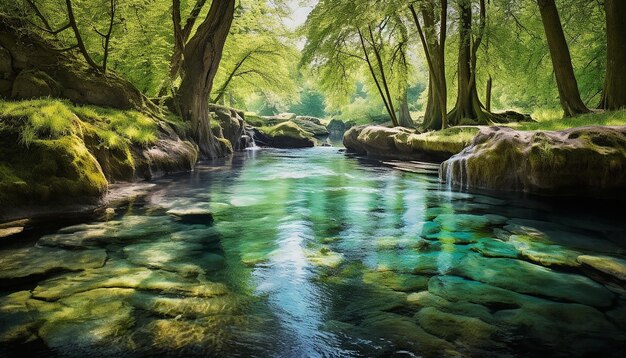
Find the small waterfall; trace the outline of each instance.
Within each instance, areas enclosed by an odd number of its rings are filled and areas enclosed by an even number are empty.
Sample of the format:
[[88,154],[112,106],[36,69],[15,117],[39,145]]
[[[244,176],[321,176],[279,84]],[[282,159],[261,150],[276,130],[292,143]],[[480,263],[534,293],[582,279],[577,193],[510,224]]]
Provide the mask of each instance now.
[[462,190],[468,190],[470,185],[469,174],[468,157],[457,157],[455,156],[442,163],[440,168],[439,177],[441,183],[445,183],[448,190],[452,190],[454,186],[458,187]]
[[446,162],[447,167],[446,174],[446,178],[447,188],[448,190],[452,190],[452,180],[454,161],[450,162]]
[[245,149],[255,150],[259,148],[255,140],[255,132],[253,128],[254,127],[246,126],[244,127],[245,143]]

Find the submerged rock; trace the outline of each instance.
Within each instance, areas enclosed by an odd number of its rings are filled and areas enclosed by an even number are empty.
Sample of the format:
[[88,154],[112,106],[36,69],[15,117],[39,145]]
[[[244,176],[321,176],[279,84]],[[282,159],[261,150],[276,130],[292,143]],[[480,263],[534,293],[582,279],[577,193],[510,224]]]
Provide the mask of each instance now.
[[582,255],[577,257],[577,261],[582,264],[589,266],[604,273],[614,277],[622,281],[626,281],[626,260],[608,256],[602,256]]
[[33,276],[45,275],[53,272],[66,271],[78,271],[93,268],[102,267],[107,259],[107,255],[105,250],[71,251],[36,247],[22,249],[8,250],[0,250],[0,280],[24,279]]
[[90,352],[103,350],[111,354],[126,351],[129,347],[122,344],[122,339],[129,336],[129,333],[135,322],[132,306],[124,300],[134,294],[134,290],[115,288],[106,288],[89,291],[71,296],[61,301],[61,308],[46,315],[45,321],[39,330],[38,335],[45,341],[47,346],[74,355],[86,354]]
[[124,288],[157,293],[179,295],[195,297],[213,297],[228,293],[228,289],[224,284],[211,282],[203,279],[184,277],[175,273],[135,266],[122,261],[118,262],[110,262],[104,267],[85,271],[79,274],[68,274],[43,281],[33,290],[33,297],[40,300],[53,301],[79,293],[97,289],[111,287]]
[[584,276],[573,274],[556,272],[550,269],[523,261],[504,258],[487,258],[474,254],[468,254],[455,268],[453,272],[461,276],[492,285],[522,293],[554,298],[565,301],[574,302],[600,307],[607,307],[611,305],[614,295],[603,286]]
[[467,302],[452,302],[447,300],[428,291],[421,291],[423,292],[412,293],[407,296],[407,303],[422,308],[433,307],[441,311],[463,316],[477,318],[485,322],[489,323],[493,321],[493,318],[488,308],[478,304]]
[[443,312],[433,307],[427,307],[420,310],[415,317],[420,326],[430,333],[451,342],[459,341],[461,343],[473,347],[488,347],[492,348],[496,345],[492,338],[498,331],[496,327],[481,320],[481,319]]
[[584,127],[552,132],[517,131],[506,127],[482,128],[469,147],[442,164],[440,171],[440,181],[463,187],[512,191],[520,191],[539,194],[558,195],[596,196],[607,197],[626,196],[626,126],[622,127]]
[[170,209],[166,213],[178,219],[179,221],[192,224],[199,224],[210,225],[213,221],[213,214],[210,210],[203,208],[197,207],[199,208],[182,208]]
[[430,278],[429,276],[418,275],[399,273],[388,271],[381,272],[377,271],[363,273],[363,282],[370,284],[385,286],[395,291],[408,292],[426,289]]

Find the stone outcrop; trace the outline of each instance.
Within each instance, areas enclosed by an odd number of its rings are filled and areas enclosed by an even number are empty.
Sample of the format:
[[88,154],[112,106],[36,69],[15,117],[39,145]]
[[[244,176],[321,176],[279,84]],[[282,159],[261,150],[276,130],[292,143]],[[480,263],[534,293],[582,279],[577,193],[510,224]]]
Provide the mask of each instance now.
[[[431,133],[418,134],[413,130],[401,127],[392,128],[381,126],[373,126],[369,125],[353,127],[344,134],[343,142],[348,151],[374,157],[398,159],[433,160],[444,160],[462,151],[468,143],[455,137],[435,136]],[[450,130],[466,130],[465,126]]]
[[280,148],[300,148],[313,147],[315,144],[312,133],[305,131],[292,121],[287,121],[271,127],[262,127],[255,130],[255,138],[258,144],[271,147]]
[[626,192],[626,126],[624,127],[582,127],[559,131],[518,131],[505,127],[482,128],[469,147],[442,164],[440,171],[440,180],[459,187],[513,191],[550,195],[570,195],[596,197],[624,197]]
[[19,19],[4,16],[0,16],[0,97],[16,99],[29,99],[42,97],[65,98],[75,103],[96,105],[124,109],[141,109],[152,104],[131,83],[112,73],[102,74],[90,68],[86,64],[71,53],[57,50],[55,45],[34,33],[27,31]]

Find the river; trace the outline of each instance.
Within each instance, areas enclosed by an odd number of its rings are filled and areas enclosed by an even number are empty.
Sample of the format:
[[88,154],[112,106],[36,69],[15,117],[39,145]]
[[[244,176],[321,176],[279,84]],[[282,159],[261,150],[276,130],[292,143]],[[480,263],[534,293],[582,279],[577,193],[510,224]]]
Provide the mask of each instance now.
[[[404,172],[381,163],[352,157],[331,146],[299,150],[253,149],[228,160],[202,164],[192,173],[158,179],[150,194],[115,209],[99,220],[35,232],[22,242],[0,250],[0,355],[13,356],[192,356],[325,357],[393,356],[404,357],[574,356],[597,355],[620,357],[626,337],[626,287],[623,280],[626,246],[626,225],[621,214],[606,203],[459,192],[440,184],[433,165],[416,165],[418,173]],[[189,209],[212,212],[214,222],[201,214],[189,219],[175,213]]]

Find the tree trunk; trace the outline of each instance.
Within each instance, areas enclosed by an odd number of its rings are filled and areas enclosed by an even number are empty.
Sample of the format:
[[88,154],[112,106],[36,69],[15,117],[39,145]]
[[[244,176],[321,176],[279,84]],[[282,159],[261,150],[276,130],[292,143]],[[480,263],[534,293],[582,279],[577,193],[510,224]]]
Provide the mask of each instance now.
[[400,103],[399,110],[399,118],[398,116],[399,125],[406,128],[414,128],[414,124],[412,119],[411,116],[408,104],[406,93],[402,96]]
[[427,130],[434,130],[442,128],[442,115],[441,106],[439,105],[439,101],[436,95],[437,91],[434,87],[436,86],[431,76],[429,74],[429,84],[427,98],[427,102],[422,127]]
[[212,2],[207,16],[194,35],[185,47],[183,55],[184,61],[182,66],[184,70],[181,84],[178,94],[178,98],[183,118],[191,122],[192,134],[200,149],[201,157],[214,158],[225,154],[211,132],[208,105],[208,101],[215,75],[218,69],[222,54],[224,45],[230,29],[234,15],[234,8],[235,0],[221,0]]
[[544,28],[552,61],[561,103],[565,116],[569,117],[589,112],[589,110],[585,105],[581,99],[573,69],[569,50],[562,27],[558,11],[554,0],[537,0]]
[[601,105],[602,108],[608,110],[617,110],[626,107],[626,72],[624,69],[626,65],[626,45],[623,43],[626,38],[626,1],[622,0],[605,0],[604,3],[606,15],[607,41],[607,63],[604,93]]
[[[480,32],[476,40],[472,40],[472,13],[471,2],[467,0],[461,0],[459,3],[460,23],[459,27],[460,37],[458,59],[458,74],[457,78],[458,86],[457,98],[455,106],[448,116],[451,125],[456,125],[463,124],[464,120],[469,121],[474,124],[487,124],[492,117],[486,111],[478,96],[476,81],[476,62],[477,50],[481,40],[480,36],[482,36]],[[481,1],[481,33],[484,25],[483,5]]]
[[486,110],[489,112],[491,112],[492,91],[492,89],[493,81],[491,76],[490,75],[487,81],[486,92]]
[[421,25],[416,11],[413,5],[409,5],[410,10],[423,46],[429,70],[429,76],[428,99],[422,127],[427,130],[445,129],[448,125],[447,112],[447,85],[445,75],[445,44],[447,29],[447,0],[441,0],[441,12],[439,20],[440,27],[439,38],[437,38],[435,27],[435,8],[433,0],[425,3],[421,10],[422,17],[424,22],[424,29]]

